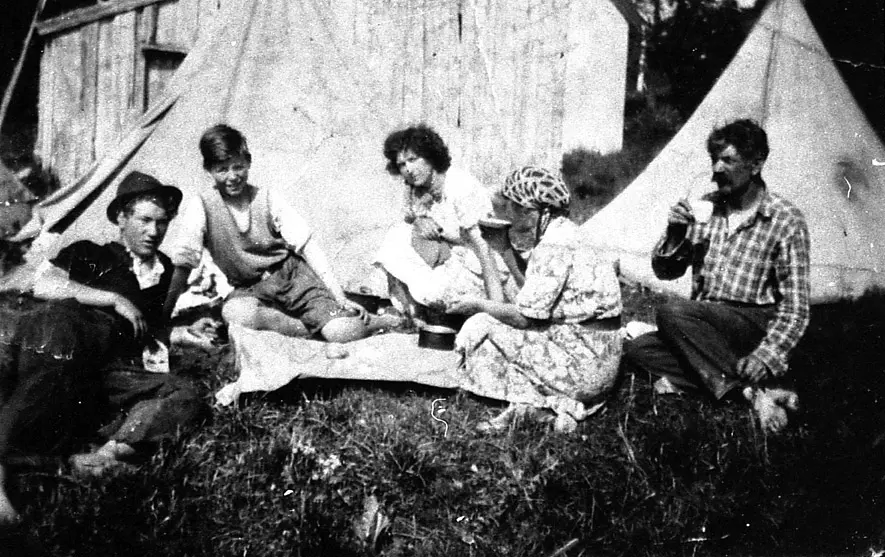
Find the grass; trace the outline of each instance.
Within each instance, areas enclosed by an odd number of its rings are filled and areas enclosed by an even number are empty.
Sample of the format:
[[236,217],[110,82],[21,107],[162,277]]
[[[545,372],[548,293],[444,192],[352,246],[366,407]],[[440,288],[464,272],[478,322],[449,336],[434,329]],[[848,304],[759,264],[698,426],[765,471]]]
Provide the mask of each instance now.
[[[318,556],[498,556],[866,554],[883,543],[882,422],[879,413],[884,295],[872,295],[860,302],[824,308],[799,355],[804,412],[784,436],[765,437],[745,405],[716,403],[700,397],[663,397],[653,394],[646,378],[625,373],[604,410],[580,425],[575,435],[555,435],[546,426],[528,421],[497,437],[478,434],[475,425],[501,409],[502,404],[464,394],[405,384],[302,382],[270,394],[249,396],[236,408],[216,409],[212,422],[162,448],[132,473],[90,480],[72,478],[66,468],[23,471],[15,488],[26,522],[4,540],[21,555]],[[209,394],[234,375],[228,349],[209,355],[178,353],[178,368],[198,380]],[[663,297],[624,287],[628,317],[650,320]],[[371,496],[381,508],[362,528],[381,532],[368,541],[356,532]],[[430,405],[442,398],[448,427],[430,417]]]

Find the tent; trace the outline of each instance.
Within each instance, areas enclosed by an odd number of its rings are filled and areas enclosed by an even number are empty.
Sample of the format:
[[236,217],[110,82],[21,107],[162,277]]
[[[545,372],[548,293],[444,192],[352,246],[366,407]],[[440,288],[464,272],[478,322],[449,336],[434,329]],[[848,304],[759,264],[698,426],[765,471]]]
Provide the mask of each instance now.
[[[198,39],[159,97],[111,153],[103,154],[81,179],[40,204],[38,217],[25,234],[41,233],[31,252],[50,255],[62,245],[84,237],[112,239],[116,233],[102,214],[118,182],[131,168],[149,173],[192,194],[195,188],[211,187],[196,148],[200,133],[213,123],[226,122],[245,132],[253,156],[252,183],[281,190],[310,223],[346,290],[366,286],[376,293],[385,293],[384,280],[368,281],[371,259],[389,226],[399,219],[403,186],[385,172],[381,147],[387,134],[399,126],[427,119],[448,142],[456,159],[490,184],[511,167],[510,156],[522,161],[554,160],[560,155],[554,145],[603,132],[586,133],[586,111],[604,114],[621,137],[627,24],[611,2],[572,1],[566,10],[525,3],[433,3],[419,6],[409,1],[378,4],[344,1],[228,0],[210,30],[200,27]],[[595,94],[583,84],[565,90],[566,76],[590,78],[603,70],[593,63],[598,58],[614,71],[609,81],[616,94]],[[592,35],[588,30],[613,20],[621,23],[608,33],[622,46],[623,57],[603,49],[605,31]],[[179,227],[173,222],[168,239],[173,241]],[[605,101],[606,110],[582,102]],[[71,140],[51,143],[62,151]],[[579,116],[581,136],[571,128]],[[576,18],[582,25],[561,25]]]
[[775,0],[767,7],[739,51],[687,123],[638,178],[582,227],[593,243],[618,259],[623,278],[660,290],[687,296],[691,285],[687,276],[677,281],[656,280],[650,266],[651,252],[665,229],[667,209],[679,199],[709,187],[711,173],[705,141],[714,128],[738,118],[753,118],[768,131],[771,153],[761,174],[771,190],[791,200],[803,211],[809,224],[812,245],[811,270],[812,302],[817,303],[860,296],[870,285],[885,285],[885,165],[885,148],[869,125],[840,76],[799,0]]
[[[167,86],[164,97],[152,106],[110,155],[99,160],[81,180],[39,204],[40,221],[32,222],[24,234],[41,233],[31,251],[50,255],[61,246],[82,238],[113,240],[118,233],[103,215],[121,177],[134,168],[151,174],[166,183],[177,185],[190,197],[197,187],[211,187],[211,180],[203,170],[197,144],[200,133],[213,124],[225,121],[245,133],[254,160],[250,180],[257,185],[280,189],[306,216],[341,274],[351,279],[365,273],[373,248],[397,216],[401,193],[384,171],[380,145],[392,126],[390,115],[372,108],[370,95],[358,93],[379,89],[369,72],[352,71],[358,64],[352,52],[335,46],[327,18],[313,12],[315,3],[231,2],[227,14],[203,34]],[[174,238],[178,229],[174,221],[166,240]]]

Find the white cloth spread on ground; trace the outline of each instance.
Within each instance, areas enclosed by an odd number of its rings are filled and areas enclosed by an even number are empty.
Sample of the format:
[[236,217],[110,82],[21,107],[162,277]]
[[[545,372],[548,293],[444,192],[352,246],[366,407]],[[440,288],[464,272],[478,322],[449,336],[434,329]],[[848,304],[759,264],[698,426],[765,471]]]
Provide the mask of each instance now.
[[228,332],[235,354],[235,367],[239,373],[238,379],[219,390],[215,395],[217,404],[225,406],[234,403],[242,393],[277,390],[293,380],[311,378],[411,382],[442,388],[458,388],[458,355],[453,352],[417,347],[417,335],[394,333],[373,336],[346,344],[336,344],[300,338],[288,337],[269,331],[260,331],[231,325]]

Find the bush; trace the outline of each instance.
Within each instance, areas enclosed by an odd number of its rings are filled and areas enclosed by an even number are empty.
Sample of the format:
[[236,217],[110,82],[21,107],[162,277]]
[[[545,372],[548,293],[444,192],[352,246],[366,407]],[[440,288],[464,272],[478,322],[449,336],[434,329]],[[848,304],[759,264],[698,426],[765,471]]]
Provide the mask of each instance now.
[[682,121],[677,110],[667,104],[657,103],[653,97],[642,95],[628,99],[625,113],[624,134],[624,147],[621,151],[605,154],[583,148],[574,149],[564,154],[562,160],[561,174],[572,195],[572,211],[577,213],[580,221],[586,220],[613,199],[637,177],[680,128]]
[[669,104],[663,102],[651,95],[636,95],[628,98],[625,105],[624,141],[626,149],[646,158],[645,164],[654,158],[660,150],[679,130],[684,122],[678,110]]
[[603,155],[596,151],[578,148],[564,154],[561,169],[562,176],[572,195],[571,208],[572,212],[577,214],[581,222],[586,220],[620,193],[643,169],[647,161],[643,161],[632,152],[624,151]]

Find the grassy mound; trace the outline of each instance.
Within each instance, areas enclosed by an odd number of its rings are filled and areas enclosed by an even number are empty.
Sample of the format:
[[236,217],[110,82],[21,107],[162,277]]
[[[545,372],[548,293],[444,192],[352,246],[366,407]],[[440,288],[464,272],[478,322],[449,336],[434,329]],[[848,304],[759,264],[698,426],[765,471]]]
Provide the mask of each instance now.
[[[91,480],[72,479],[66,469],[23,472],[16,489],[26,521],[8,543],[36,555],[292,555],[479,556],[678,555],[861,554],[881,545],[883,425],[878,409],[885,307],[885,295],[874,293],[854,303],[818,309],[795,363],[803,409],[785,435],[765,437],[745,405],[716,403],[700,397],[654,395],[646,378],[626,373],[604,410],[582,424],[574,435],[555,435],[544,425],[528,421],[499,436],[477,434],[475,424],[501,410],[501,404],[460,393],[394,384],[299,383],[274,394],[249,397],[237,408],[217,409],[213,421],[192,435],[165,446],[133,473]],[[210,393],[233,375],[227,350],[212,355],[178,354],[179,368],[199,379]],[[661,298],[627,289],[628,315],[649,320]],[[434,402],[445,409],[445,425],[429,415]],[[357,527],[372,496],[380,508]],[[379,535],[368,540],[357,532],[368,530]]]

